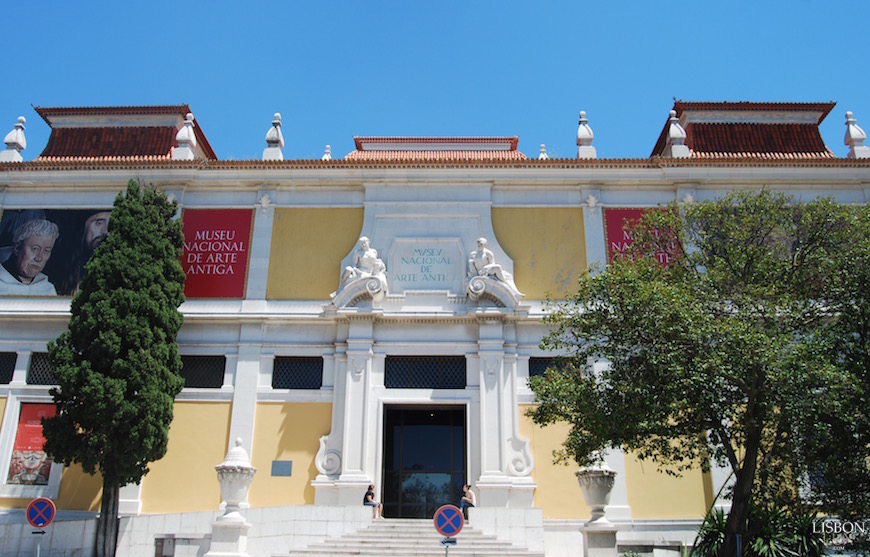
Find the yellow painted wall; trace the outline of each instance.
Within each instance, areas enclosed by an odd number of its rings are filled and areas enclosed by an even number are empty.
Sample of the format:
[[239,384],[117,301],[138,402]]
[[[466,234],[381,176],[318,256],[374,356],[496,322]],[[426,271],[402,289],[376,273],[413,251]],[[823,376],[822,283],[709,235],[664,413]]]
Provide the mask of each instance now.
[[[685,472],[682,477],[676,478],[658,471],[655,464],[638,460],[634,455],[626,454],[625,458],[628,501],[633,518],[645,519],[688,518],[701,518],[712,503],[711,477],[698,469]],[[543,509],[544,518],[588,518],[591,513],[584,500],[574,472],[580,467],[573,463],[567,466],[553,463],[553,451],[560,448],[569,431],[569,425],[561,423],[543,427],[538,426],[524,413],[532,405],[520,405],[520,435],[528,439],[535,463],[532,475],[537,484],[534,505]]]
[[164,458],[149,465],[150,471],[143,479],[141,494],[143,513],[167,513],[218,510],[221,500],[215,467],[223,461],[227,453],[229,430],[232,405],[228,402],[176,402],[174,409],[174,418],[170,428],[168,450]]
[[697,468],[683,473],[682,477],[674,477],[658,471],[655,463],[640,460],[631,454],[626,454],[625,458],[628,499],[633,518],[643,519],[648,518],[700,518],[704,516],[710,504],[710,479]]
[[565,465],[553,463],[553,450],[559,448],[566,437],[569,427],[565,424],[555,424],[543,428],[533,423],[531,419],[525,415],[528,405],[520,405],[519,434],[530,441],[530,448],[534,461],[532,476],[537,485],[534,496],[534,506],[542,508],[544,519],[577,518],[590,518],[591,512],[583,498],[579,484],[574,473],[580,468],[575,464]]
[[[252,463],[258,470],[249,492],[249,503],[253,507],[314,504],[314,489],[310,483],[318,475],[314,462],[319,446],[319,438],[330,433],[332,404],[328,403],[259,403],[256,410]],[[291,476],[271,476],[272,460],[292,461]]]
[[0,428],[2,428],[3,422],[3,417],[5,414],[5,407],[7,402],[7,398],[5,397],[0,397]]
[[31,497],[27,498],[0,498],[0,509],[26,509],[30,503],[34,499]]
[[492,208],[493,228],[499,244],[512,259],[514,264],[514,280],[519,290],[529,299],[560,298],[564,298],[565,293],[575,290],[577,278],[587,267],[582,208],[544,208]]
[[98,473],[93,475],[86,474],[79,465],[73,465],[64,468],[61,480],[58,496],[55,502],[58,510],[77,510],[98,511],[100,507],[102,494],[102,476]]
[[338,289],[341,271],[341,261],[353,248],[359,238],[363,222],[363,207],[357,208],[283,208],[275,209],[266,294],[266,299],[329,299],[329,294]]

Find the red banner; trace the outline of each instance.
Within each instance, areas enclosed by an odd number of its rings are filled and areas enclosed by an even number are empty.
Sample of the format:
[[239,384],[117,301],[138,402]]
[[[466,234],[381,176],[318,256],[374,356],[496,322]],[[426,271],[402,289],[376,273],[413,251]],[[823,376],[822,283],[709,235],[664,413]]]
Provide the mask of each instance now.
[[[605,240],[607,248],[607,259],[609,263],[616,256],[622,255],[625,251],[635,240],[631,235],[630,230],[642,217],[647,210],[660,210],[658,209],[632,208],[608,208],[604,210],[605,232]],[[670,253],[662,252],[656,254],[656,258],[662,265],[667,265],[674,251]]]
[[218,210],[185,210],[183,214],[184,248],[182,258],[182,265],[186,274],[185,293],[186,298],[240,298],[244,296],[249,255],[253,210],[245,209],[222,209]]
[[53,417],[56,413],[56,408],[54,404],[45,404],[25,403],[21,405],[19,421],[12,453],[7,483],[23,485],[47,485],[52,461],[43,450],[45,442],[41,421],[42,417]]

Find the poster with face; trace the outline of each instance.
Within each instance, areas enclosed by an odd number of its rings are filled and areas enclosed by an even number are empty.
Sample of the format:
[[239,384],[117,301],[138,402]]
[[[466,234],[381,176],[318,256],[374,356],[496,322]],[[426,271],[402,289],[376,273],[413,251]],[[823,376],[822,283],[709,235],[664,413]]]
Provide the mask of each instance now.
[[186,275],[184,293],[186,298],[243,298],[245,293],[246,276],[249,258],[253,211],[249,209],[195,209],[183,211],[182,217],[183,221],[184,245],[182,260],[182,265]]
[[26,485],[47,485],[52,461],[43,450],[45,442],[41,421],[45,417],[53,417],[57,411],[55,405],[51,404],[23,403],[21,407],[18,425],[7,478],[7,484]]
[[0,217],[0,296],[73,296],[86,273],[85,264],[107,234],[111,209],[106,209],[26,209],[22,210],[5,210]]

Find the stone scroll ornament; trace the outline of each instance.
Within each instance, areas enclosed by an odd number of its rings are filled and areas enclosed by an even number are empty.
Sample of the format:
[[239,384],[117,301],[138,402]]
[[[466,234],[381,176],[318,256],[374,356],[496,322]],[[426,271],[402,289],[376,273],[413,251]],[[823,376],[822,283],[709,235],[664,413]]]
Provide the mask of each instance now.
[[319,473],[327,476],[339,474],[341,468],[341,455],[340,451],[333,449],[329,449],[328,444],[328,434],[320,437],[319,441],[320,445],[319,449],[315,458],[315,465]]
[[503,269],[501,265],[496,262],[493,252],[487,248],[487,239],[482,237],[477,239],[477,250],[471,251],[468,262],[468,279],[467,294],[472,301],[477,301],[483,297],[489,297],[499,302],[503,305],[510,305],[505,301],[518,302],[524,295],[518,291],[511,274]]
[[331,294],[334,304],[338,307],[350,305],[362,297],[369,297],[376,302],[380,302],[386,294],[387,290],[386,267],[383,260],[379,258],[377,250],[371,247],[369,238],[363,235],[358,242],[358,248],[353,252],[352,265],[346,266],[342,272],[340,285],[338,290]]

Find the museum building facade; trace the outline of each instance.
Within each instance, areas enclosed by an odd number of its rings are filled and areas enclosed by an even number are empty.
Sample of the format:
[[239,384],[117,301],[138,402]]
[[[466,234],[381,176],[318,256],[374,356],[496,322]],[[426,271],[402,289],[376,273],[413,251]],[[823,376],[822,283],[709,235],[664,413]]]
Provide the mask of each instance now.
[[[845,152],[837,157],[823,142],[818,125],[832,111],[834,103],[676,102],[648,159],[599,158],[585,112],[577,130],[577,158],[555,159],[521,154],[517,137],[355,137],[355,149],[341,159],[287,160],[279,114],[268,129],[262,160],[220,161],[187,106],[35,108],[52,129],[48,144],[36,159],[23,161],[24,119],[7,135],[0,163],[0,375],[0,513],[23,509],[35,497],[53,498],[60,513],[94,513],[100,506],[100,482],[74,466],[63,468],[42,452],[39,417],[54,412],[48,392],[54,380],[45,345],[64,330],[84,262],[105,235],[113,200],[131,178],[155,185],[178,200],[185,238],[182,262],[186,274],[184,324],[178,338],[186,386],[176,398],[168,452],[139,484],[122,487],[122,515],[207,512],[221,504],[213,469],[238,437],[258,471],[247,498],[250,507],[357,506],[372,482],[388,518],[428,518],[443,503],[456,503],[463,483],[473,484],[481,508],[538,509],[552,531],[590,517],[572,469],[552,462],[568,428],[535,426],[525,412],[535,404],[527,379],[544,372],[553,355],[541,349],[549,300],[565,299],[581,273],[606,263],[632,241],[624,226],[658,205],[715,198],[733,190],[768,188],[803,200],[828,195],[840,202],[866,204],[870,198],[870,154],[863,131],[847,112]],[[617,474],[606,516],[615,522],[658,524],[659,531],[685,535],[714,503],[728,473],[718,468],[672,477],[627,453],[612,450],[606,461]],[[48,242],[51,252],[26,279],[20,246],[36,237]]]

